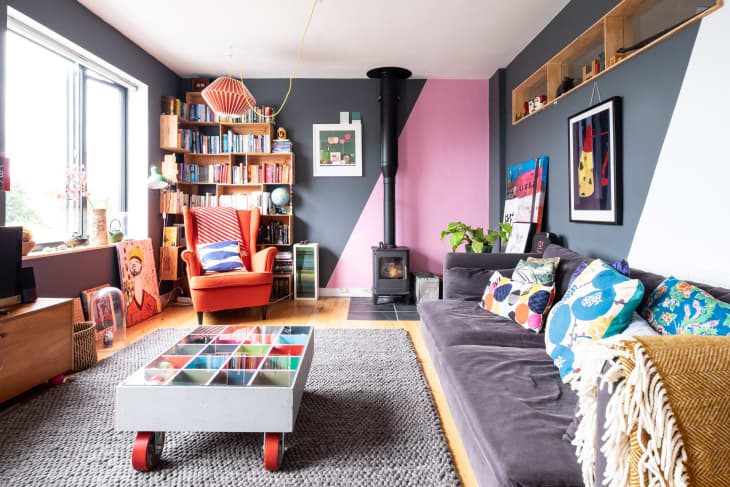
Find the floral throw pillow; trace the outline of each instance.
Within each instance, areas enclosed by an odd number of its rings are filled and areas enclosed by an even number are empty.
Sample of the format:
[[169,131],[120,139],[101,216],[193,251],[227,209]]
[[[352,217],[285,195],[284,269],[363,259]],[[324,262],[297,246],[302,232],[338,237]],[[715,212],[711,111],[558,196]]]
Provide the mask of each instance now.
[[517,322],[522,327],[538,333],[542,329],[545,317],[551,306],[555,293],[554,285],[547,286],[537,283],[527,283],[513,280],[502,276],[499,272],[495,272],[491,278],[490,283],[485,290],[481,304],[484,309]]
[[529,283],[538,283],[548,285],[552,284],[555,279],[555,274],[560,257],[541,259],[529,257],[528,260],[520,259],[515,268],[512,275],[513,280]]
[[726,336],[730,335],[730,305],[718,300],[703,290],[697,287],[673,277],[668,277],[657,288],[648,299],[645,307],[641,310],[641,314],[652,327],[662,334],[669,335],[707,335]]
[[633,314],[643,297],[644,287],[641,281],[626,277],[598,258],[592,262],[575,280],[563,297],[551,310],[547,320],[545,337],[547,353],[552,357],[564,382],[568,383],[575,379],[580,371],[573,368],[574,357],[573,348],[579,341],[606,338],[622,332],[631,322]]

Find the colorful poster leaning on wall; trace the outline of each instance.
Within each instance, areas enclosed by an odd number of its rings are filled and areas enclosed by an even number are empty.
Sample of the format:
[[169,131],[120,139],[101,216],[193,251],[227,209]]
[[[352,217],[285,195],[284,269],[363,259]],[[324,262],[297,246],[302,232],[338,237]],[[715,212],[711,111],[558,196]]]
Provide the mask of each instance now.
[[507,168],[507,175],[504,212],[503,221],[510,224],[518,222],[531,222],[536,223],[537,231],[541,231],[543,211],[547,181],[548,157],[541,157]]
[[144,240],[126,240],[116,244],[118,257],[120,278],[127,308],[127,326],[130,327],[160,312],[160,303],[158,283],[152,247],[151,239]]

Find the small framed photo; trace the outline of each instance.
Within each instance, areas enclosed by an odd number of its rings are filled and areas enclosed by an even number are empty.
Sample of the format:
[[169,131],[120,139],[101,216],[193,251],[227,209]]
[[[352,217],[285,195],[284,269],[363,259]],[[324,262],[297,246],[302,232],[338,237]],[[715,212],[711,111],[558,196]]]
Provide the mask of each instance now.
[[313,124],[313,176],[317,177],[324,176],[362,176],[362,126],[358,124]]
[[526,222],[517,222],[512,224],[512,232],[506,246],[505,253],[524,253],[526,249],[534,227],[532,223]]
[[569,127],[569,201],[570,221],[621,225],[621,216],[622,183],[621,178],[621,97],[613,97],[570,117],[568,121]]

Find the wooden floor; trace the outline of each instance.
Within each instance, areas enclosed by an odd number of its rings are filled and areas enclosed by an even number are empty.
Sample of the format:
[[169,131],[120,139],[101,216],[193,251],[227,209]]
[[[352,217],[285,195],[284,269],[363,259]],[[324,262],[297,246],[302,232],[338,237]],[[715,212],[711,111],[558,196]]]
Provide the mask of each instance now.
[[[477,482],[466,455],[464,448],[450,412],[443,392],[425,344],[418,321],[347,321],[349,298],[322,298],[317,301],[284,301],[270,306],[265,324],[305,324],[320,328],[350,328],[354,329],[369,328],[383,329],[404,328],[410,336],[427,380],[430,386],[437,409],[441,417],[443,428],[452,453],[458,474],[465,486],[477,486]],[[127,339],[131,343],[159,328],[188,328],[197,326],[196,314],[191,306],[172,304],[159,315],[135,326],[127,330]],[[204,324],[260,323],[261,317],[259,308],[206,314]],[[118,351],[119,347],[100,352],[100,358],[104,358]]]

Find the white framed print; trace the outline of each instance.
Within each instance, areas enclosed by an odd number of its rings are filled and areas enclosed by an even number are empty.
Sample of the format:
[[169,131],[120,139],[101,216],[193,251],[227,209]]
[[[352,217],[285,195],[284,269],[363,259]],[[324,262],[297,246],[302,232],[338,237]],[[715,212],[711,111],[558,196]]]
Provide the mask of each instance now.
[[313,176],[317,177],[350,176],[362,176],[362,126],[358,124],[313,124]]
[[517,222],[512,224],[512,231],[507,243],[505,253],[524,253],[533,229],[533,224],[529,222]]

